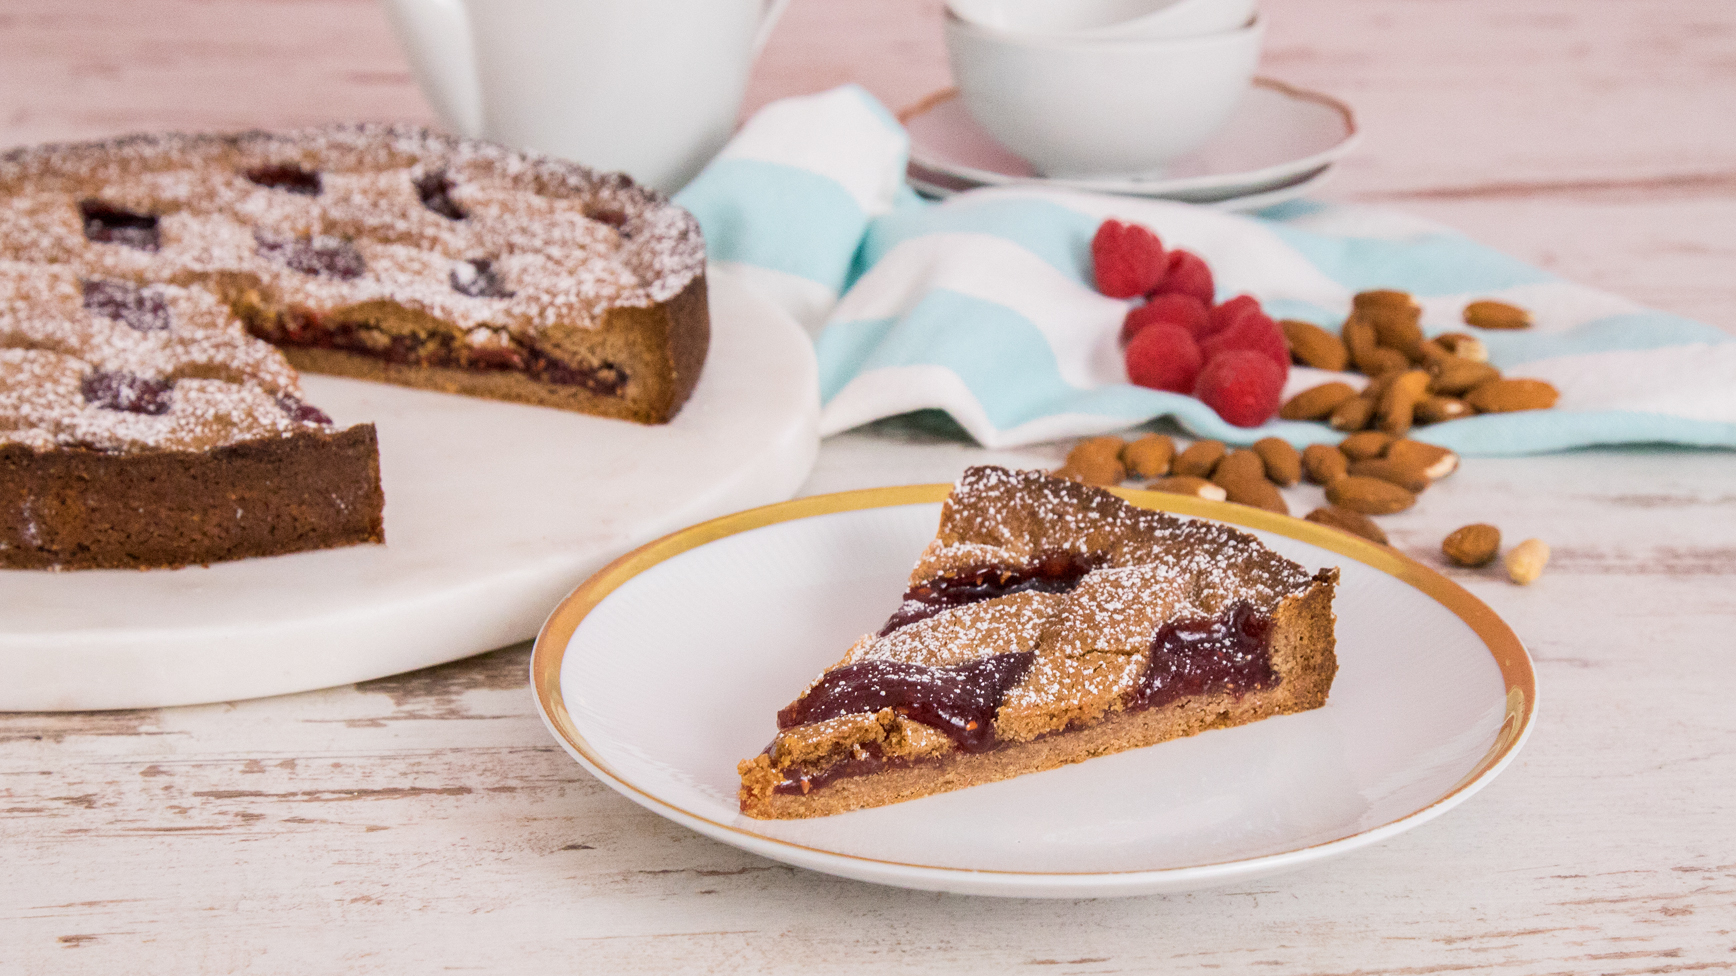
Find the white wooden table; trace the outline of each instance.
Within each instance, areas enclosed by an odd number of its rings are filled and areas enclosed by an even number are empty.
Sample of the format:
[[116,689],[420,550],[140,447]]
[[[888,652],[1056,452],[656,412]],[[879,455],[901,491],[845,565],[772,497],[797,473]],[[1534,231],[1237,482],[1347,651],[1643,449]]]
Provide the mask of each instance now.
[[[525,646],[401,677],[277,699],[167,710],[0,717],[0,973],[856,972],[865,970],[946,972],[1653,973],[1736,972],[1736,454],[1641,449],[1471,462],[1409,512],[1382,520],[1400,549],[1435,565],[1445,531],[1481,519],[1554,544],[1550,571],[1530,589],[1456,570],[1455,575],[1510,622],[1535,654],[1542,701],[1538,730],[1511,769],[1460,809],[1396,840],[1269,881],[1186,896],[1068,902],[986,900],[880,888],[787,868],[698,837],[626,802],[571,763],[540,726],[527,689]],[[1266,73],[1338,94],[1355,105],[1369,138],[1325,196],[1411,209],[1559,273],[1736,331],[1736,12],[1729,0],[1662,0],[1641,5],[1561,0],[1270,0]],[[377,7],[358,0],[5,0],[0,3],[0,144],[164,128],[276,127],[349,118],[429,118]],[[757,69],[749,105],[854,79],[896,107],[947,83],[935,0],[797,0]],[[988,453],[906,421],[830,439],[805,493],[950,478],[976,460],[1053,466],[1062,448]],[[1295,490],[1292,508],[1314,505],[1314,489]]]

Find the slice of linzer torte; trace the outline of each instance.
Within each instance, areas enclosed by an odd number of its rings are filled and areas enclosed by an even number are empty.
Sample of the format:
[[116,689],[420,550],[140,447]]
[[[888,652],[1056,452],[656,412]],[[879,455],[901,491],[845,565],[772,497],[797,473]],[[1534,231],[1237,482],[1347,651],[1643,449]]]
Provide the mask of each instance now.
[[814,817],[888,804],[1052,768],[1118,751],[1324,705],[1335,673],[1333,598],[1338,569],[1310,571],[1227,525],[1138,508],[1103,490],[1043,475],[984,466],[969,469],[943,505],[938,534],[918,560],[903,600],[879,633],[865,636],[777,716],[778,733],[762,754],[739,763],[741,810],[761,819]]

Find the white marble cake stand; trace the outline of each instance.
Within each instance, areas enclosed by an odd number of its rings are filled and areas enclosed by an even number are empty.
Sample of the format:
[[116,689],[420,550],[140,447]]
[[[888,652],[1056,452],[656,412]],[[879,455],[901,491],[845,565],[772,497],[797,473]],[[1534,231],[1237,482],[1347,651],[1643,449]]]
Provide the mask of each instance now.
[[374,420],[380,435],[387,543],[166,571],[0,571],[0,711],[155,707],[276,695],[374,678],[457,659],[532,637],[547,614],[568,591],[616,555],[688,524],[792,496],[807,477],[817,452],[817,384],[811,342],[793,320],[714,268],[710,280],[713,339],[707,365],[693,397],[672,423],[655,428],[558,411],[319,376],[304,377],[309,399],[343,423]]

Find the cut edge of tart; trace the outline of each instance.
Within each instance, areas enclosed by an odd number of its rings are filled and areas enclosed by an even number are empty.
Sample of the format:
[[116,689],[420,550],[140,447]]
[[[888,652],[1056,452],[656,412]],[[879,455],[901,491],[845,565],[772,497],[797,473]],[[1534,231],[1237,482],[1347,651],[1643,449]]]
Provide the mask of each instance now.
[[739,763],[741,811],[760,820],[813,817],[884,805],[1041,771],[1099,756],[1325,705],[1336,669],[1332,604],[1338,569],[1310,572],[1231,526],[1139,508],[1096,488],[1028,472],[986,466],[969,469],[944,504],[937,536],[918,560],[903,601],[879,633],[865,636],[778,715],[778,734],[762,753]]

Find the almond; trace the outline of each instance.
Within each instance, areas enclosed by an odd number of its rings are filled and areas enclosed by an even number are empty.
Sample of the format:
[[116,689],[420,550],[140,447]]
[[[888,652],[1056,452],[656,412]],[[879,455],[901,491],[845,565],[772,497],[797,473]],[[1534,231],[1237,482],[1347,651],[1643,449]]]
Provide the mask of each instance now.
[[1208,478],[1227,451],[1223,442],[1214,440],[1199,440],[1190,445],[1175,458],[1171,470],[1173,475],[1203,478]]
[[1375,289],[1361,292],[1354,296],[1352,304],[1355,311],[1388,311],[1399,312],[1418,311],[1419,307],[1411,294],[1402,290],[1388,289]]
[[1460,459],[1457,454],[1445,448],[1409,439],[1400,439],[1387,446],[1385,457],[1395,462],[1418,469],[1432,481],[1450,475],[1459,465]]
[[1504,560],[1510,579],[1519,585],[1528,585],[1540,577],[1550,557],[1550,549],[1541,539],[1532,538],[1521,543],[1508,553]]
[[1217,484],[1224,485],[1224,480],[1241,480],[1253,478],[1265,479],[1264,464],[1259,455],[1249,449],[1242,448],[1231,451],[1221,459],[1214,470],[1212,478]]
[[1122,449],[1120,457],[1130,476],[1142,479],[1150,479],[1168,474],[1175,454],[1174,440],[1166,435],[1149,433],[1129,443]]
[[1291,486],[1297,484],[1301,477],[1302,458],[1299,452],[1288,442],[1280,438],[1268,437],[1255,442],[1252,447],[1264,463],[1266,478],[1280,486]]
[[1384,392],[1379,402],[1376,417],[1376,424],[1381,431],[1395,437],[1401,437],[1409,431],[1414,422],[1414,411],[1417,403],[1426,393],[1430,378],[1428,373],[1418,368],[1400,373]]
[[1124,442],[1119,437],[1107,436],[1087,439],[1079,442],[1069,453],[1062,469],[1055,475],[1088,484],[1102,486],[1119,485],[1127,475],[1119,457]]
[[1420,424],[1432,424],[1460,418],[1474,413],[1467,403],[1457,398],[1435,395],[1428,395],[1419,400],[1413,412],[1414,420]]
[[1463,309],[1463,320],[1469,325],[1483,329],[1508,330],[1529,328],[1532,324],[1532,316],[1527,310],[1504,302],[1486,299],[1472,302]]
[[1225,489],[1200,477],[1171,475],[1173,476],[1158,479],[1145,486],[1147,490],[1192,496],[1215,501],[1224,501],[1228,495]]
[[1374,328],[1372,322],[1354,312],[1341,326],[1341,338],[1348,351],[1349,359],[1360,370],[1365,359],[1371,356],[1378,347]]
[[1430,480],[1420,469],[1397,463],[1388,458],[1372,458],[1350,462],[1349,475],[1378,478],[1400,487],[1414,494],[1424,491],[1430,485]]
[[1319,420],[1327,417],[1342,403],[1357,396],[1356,390],[1348,384],[1340,381],[1333,381],[1313,387],[1298,393],[1282,406],[1279,413],[1280,418],[1287,420]]
[[1404,354],[1408,360],[1417,360],[1421,354],[1420,348],[1424,339],[1419,323],[1421,309],[1413,304],[1403,307],[1395,306],[1363,310],[1362,314],[1370,318],[1375,328],[1377,344]]
[[1349,354],[1343,342],[1330,332],[1314,324],[1298,320],[1288,319],[1279,322],[1293,359],[1298,363],[1306,366],[1332,371],[1343,371],[1348,363]]
[[1489,357],[1488,349],[1482,340],[1468,334],[1460,333],[1446,333],[1435,338],[1433,342],[1437,343],[1451,355],[1477,362],[1487,362]]
[[1376,431],[1367,431],[1345,438],[1339,445],[1339,449],[1352,461],[1379,457],[1384,453],[1387,447],[1393,440],[1392,436]]
[[1494,559],[1500,547],[1500,533],[1498,528],[1488,524],[1478,523],[1463,526],[1449,534],[1442,543],[1442,551],[1452,563],[1465,567],[1477,567],[1485,565]]
[[1498,379],[1479,385],[1466,394],[1465,399],[1470,406],[1482,413],[1500,413],[1552,408],[1556,403],[1560,394],[1553,386],[1545,381],[1532,379]]
[[1211,481],[1225,490],[1228,501],[1288,514],[1288,507],[1275,486],[1265,478],[1264,464],[1260,456],[1251,450],[1239,449],[1228,454],[1217,466]]
[[1348,475],[1331,482],[1326,488],[1327,498],[1332,504],[1364,514],[1389,514],[1407,509],[1414,505],[1416,499],[1414,494],[1394,484],[1374,477]]
[[1387,537],[1375,522],[1363,514],[1335,506],[1329,506],[1316,509],[1305,516],[1307,520],[1339,529],[1383,545],[1388,543]]
[[1405,370],[1413,364],[1410,357],[1395,349],[1382,346],[1376,348],[1357,362],[1357,368],[1368,376],[1380,376],[1391,372]]
[[1345,401],[1332,411],[1328,418],[1328,423],[1333,429],[1345,432],[1362,431],[1373,418],[1376,408],[1375,403],[1368,399],[1359,396]]
[[1486,363],[1480,363],[1454,356],[1435,367],[1433,379],[1429,387],[1430,393],[1458,396],[1475,387],[1499,378],[1500,372]]
[[1302,462],[1309,481],[1316,484],[1326,485],[1348,473],[1348,459],[1337,447],[1327,444],[1316,444],[1307,446],[1302,453]]

